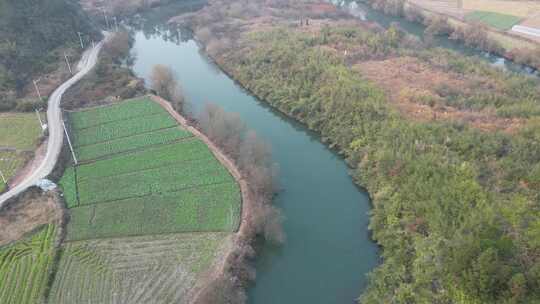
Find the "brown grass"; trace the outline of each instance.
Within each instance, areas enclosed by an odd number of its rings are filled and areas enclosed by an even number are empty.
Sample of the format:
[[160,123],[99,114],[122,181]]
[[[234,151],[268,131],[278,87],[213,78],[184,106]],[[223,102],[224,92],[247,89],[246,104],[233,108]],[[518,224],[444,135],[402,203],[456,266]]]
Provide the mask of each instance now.
[[16,199],[12,201],[0,210],[0,246],[2,246],[22,238],[25,234],[32,231],[42,225],[60,220],[62,216],[62,213],[57,200],[57,194],[53,192],[42,194],[35,188],[29,190]]
[[[520,119],[509,119],[497,117],[492,111],[486,110],[479,111],[463,110],[441,104],[442,98],[436,93],[435,88],[444,85],[457,88],[464,94],[481,89],[478,85],[483,83],[486,89],[491,86],[483,79],[465,79],[456,74],[442,71],[429,66],[412,57],[401,57],[377,61],[369,61],[358,63],[353,68],[367,78],[386,90],[390,100],[405,117],[419,121],[445,120],[462,122],[484,131],[502,130],[510,133],[520,127],[524,122]],[[430,105],[420,101],[423,100],[433,100],[434,104]]]

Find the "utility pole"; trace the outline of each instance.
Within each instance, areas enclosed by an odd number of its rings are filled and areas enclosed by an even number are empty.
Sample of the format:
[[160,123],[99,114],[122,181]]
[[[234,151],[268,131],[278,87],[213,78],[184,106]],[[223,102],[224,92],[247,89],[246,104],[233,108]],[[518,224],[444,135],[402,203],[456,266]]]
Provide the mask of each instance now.
[[102,8],[102,10],[106,23],[107,29],[108,29],[110,28],[107,16],[105,10],[105,9]]
[[82,39],[81,32],[77,32],[77,33],[79,37],[81,48],[84,49],[83,41]]
[[73,74],[68,58],[66,52],[64,52],[65,61],[66,61],[68,69],[69,69],[70,74],[72,74],[73,76]]
[[38,109],[35,109],[36,114],[40,123],[42,130],[46,129],[44,127],[44,126],[43,122],[40,116]]
[[115,28],[116,26],[116,32],[120,31],[119,30],[118,25],[117,18],[118,17],[114,16]]
[[78,163],[73,149],[69,135],[65,126],[64,120],[62,118],[62,123],[67,139],[72,155],[72,156],[74,160],[75,165],[79,164]]
[[92,42],[92,48],[95,48],[95,43],[93,39]]
[[37,84],[41,79],[40,78],[37,80],[33,80],[33,83],[36,91],[41,102],[43,102],[43,100],[38,87]]

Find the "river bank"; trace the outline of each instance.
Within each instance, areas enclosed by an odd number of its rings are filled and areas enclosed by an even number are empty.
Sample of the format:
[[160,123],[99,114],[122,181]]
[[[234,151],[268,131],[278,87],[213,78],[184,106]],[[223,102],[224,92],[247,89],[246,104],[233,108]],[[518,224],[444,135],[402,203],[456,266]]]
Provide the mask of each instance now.
[[[510,297],[535,298],[535,293],[517,293],[507,282],[530,285],[534,282],[517,283],[521,277],[532,278],[538,262],[534,260],[525,268],[515,266],[514,261],[520,254],[524,254],[533,238],[525,240],[504,233],[506,224],[493,221],[498,217],[505,218],[523,208],[516,200],[516,195],[532,202],[536,195],[531,183],[523,187],[519,180],[535,180],[525,168],[537,165],[538,159],[523,156],[520,151],[534,149],[536,123],[530,119],[538,113],[529,108],[520,114],[500,104],[489,104],[496,96],[473,100],[483,86],[489,84],[499,86],[512,77],[469,58],[457,58],[453,53],[433,51],[421,52],[395,29],[371,36],[369,27],[344,18],[324,4],[302,7],[290,4],[277,7],[269,4],[273,14],[251,8],[232,7],[217,14],[211,9],[224,6],[216,1],[195,16],[175,18],[193,27],[198,38],[205,43],[206,50],[225,71],[261,99],[330,139],[348,156],[350,163],[356,164],[353,176],[374,195],[374,207],[371,226],[374,237],[383,248],[384,263],[371,275],[371,283],[362,299],[367,303],[374,303],[383,299],[390,301],[420,301],[449,300],[490,301]],[[369,74],[364,63],[376,64],[406,56],[414,57],[414,65],[406,64],[397,76],[409,80],[406,84],[415,84],[412,96],[383,86],[386,81]],[[492,267],[494,280],[489,286],[477,286],[478,278],[466,272],[478,260],[489,261],[483,266]],[[425,69],[438,81],[422,86],[414,83],[414,76]],[[484,238],[498,244],[510,240],[514,250],[504,253],[502,246],[476,246]],[[466,89],[472,93],[449,99],[452,86],[475,85]],[[526,119],[513,129],[506,129],[497,118]],[[477,111],[483,117],[474,122],[458,112]],[[508,175],[509,163],[520,168],[519,177]],[[501,265],[512,269],[513,276],[498,271]],[[514,146],[515,152],[498,153],[506,145]],[[533,227],[520,228],[514,227],[520,236]],[[457,82],[457,75],[468,77],[468,82]],[[516,77],[513,81],[524,83],[532,80]],[[496,91],[501,95],[510,94],[508,88]],[[488,73],[489,78],[479,79],[481,73]],[[482,125],[485,121],[495,124],[487,128]],[[430,84],[435,84],[437,91],[429,91]],[[490,230],[499,231],[496,235],[485,234]],[[470,253],[467,257],[459,256],[464,250]],[[534,85],[525,90],[534,94]],[[423,112],[428,114],[418,117],[413,114]],[[450,56],[445,63],[441,56]],[[458,111],[457,116],[446,113]],[[518,96],[505,95],[513,100]],[[414,52],[406,51],[413,45]],[[433,259],[440,261],[433,266]]]

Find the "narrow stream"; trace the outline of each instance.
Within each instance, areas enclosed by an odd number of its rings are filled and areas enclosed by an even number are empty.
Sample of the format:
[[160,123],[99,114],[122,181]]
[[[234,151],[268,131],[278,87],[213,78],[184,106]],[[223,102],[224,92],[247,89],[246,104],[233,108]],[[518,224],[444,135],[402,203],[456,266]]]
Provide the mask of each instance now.
[[377,246],[370,240],[367,229],[370,206],[368,195],[353,184],[343,159],[320,142],[318,137],[303,127],[272,110],[246,92],[206,59],[193,40],[182,41],[157,30],[152,34],[136,32],[134,49],[137,57],[133,70],[140,76],[147,79],[153,65],[164,64],[172,67],[179,78],[186,96],[196,109],[209,101],[221,105],[225,110],[239,113],[249,128],[254,129],[262,139],[271,144],[274,159],[280,166],[280,184],[282,189],[274,203],[281,208],[286,218],[284,227],[287,237],[286,243],[278,248],[268,245],[261,250],[261,254],[257,259],[257,281],[249,293],[250,303],[310,304],[353,303],[366,284],[366,275],[378,262]]

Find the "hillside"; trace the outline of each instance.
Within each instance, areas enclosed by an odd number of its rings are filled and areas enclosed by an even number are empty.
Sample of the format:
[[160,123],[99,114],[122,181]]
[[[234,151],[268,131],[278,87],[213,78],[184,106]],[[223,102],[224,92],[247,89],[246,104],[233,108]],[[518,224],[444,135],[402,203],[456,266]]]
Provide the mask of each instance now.
[[0,0],[0,111],[11,110],[17,105],[16,99],[22,97],[24,89],[32,79],[53,71],[58,68],[58,64],[63,64],[63,53],[60,49],[73,48],[73,56],[80,54],[79,38],[77,32],[81,32],[87,44],[92,39],[98,40],[101,34],[93,25],[76,0]]

